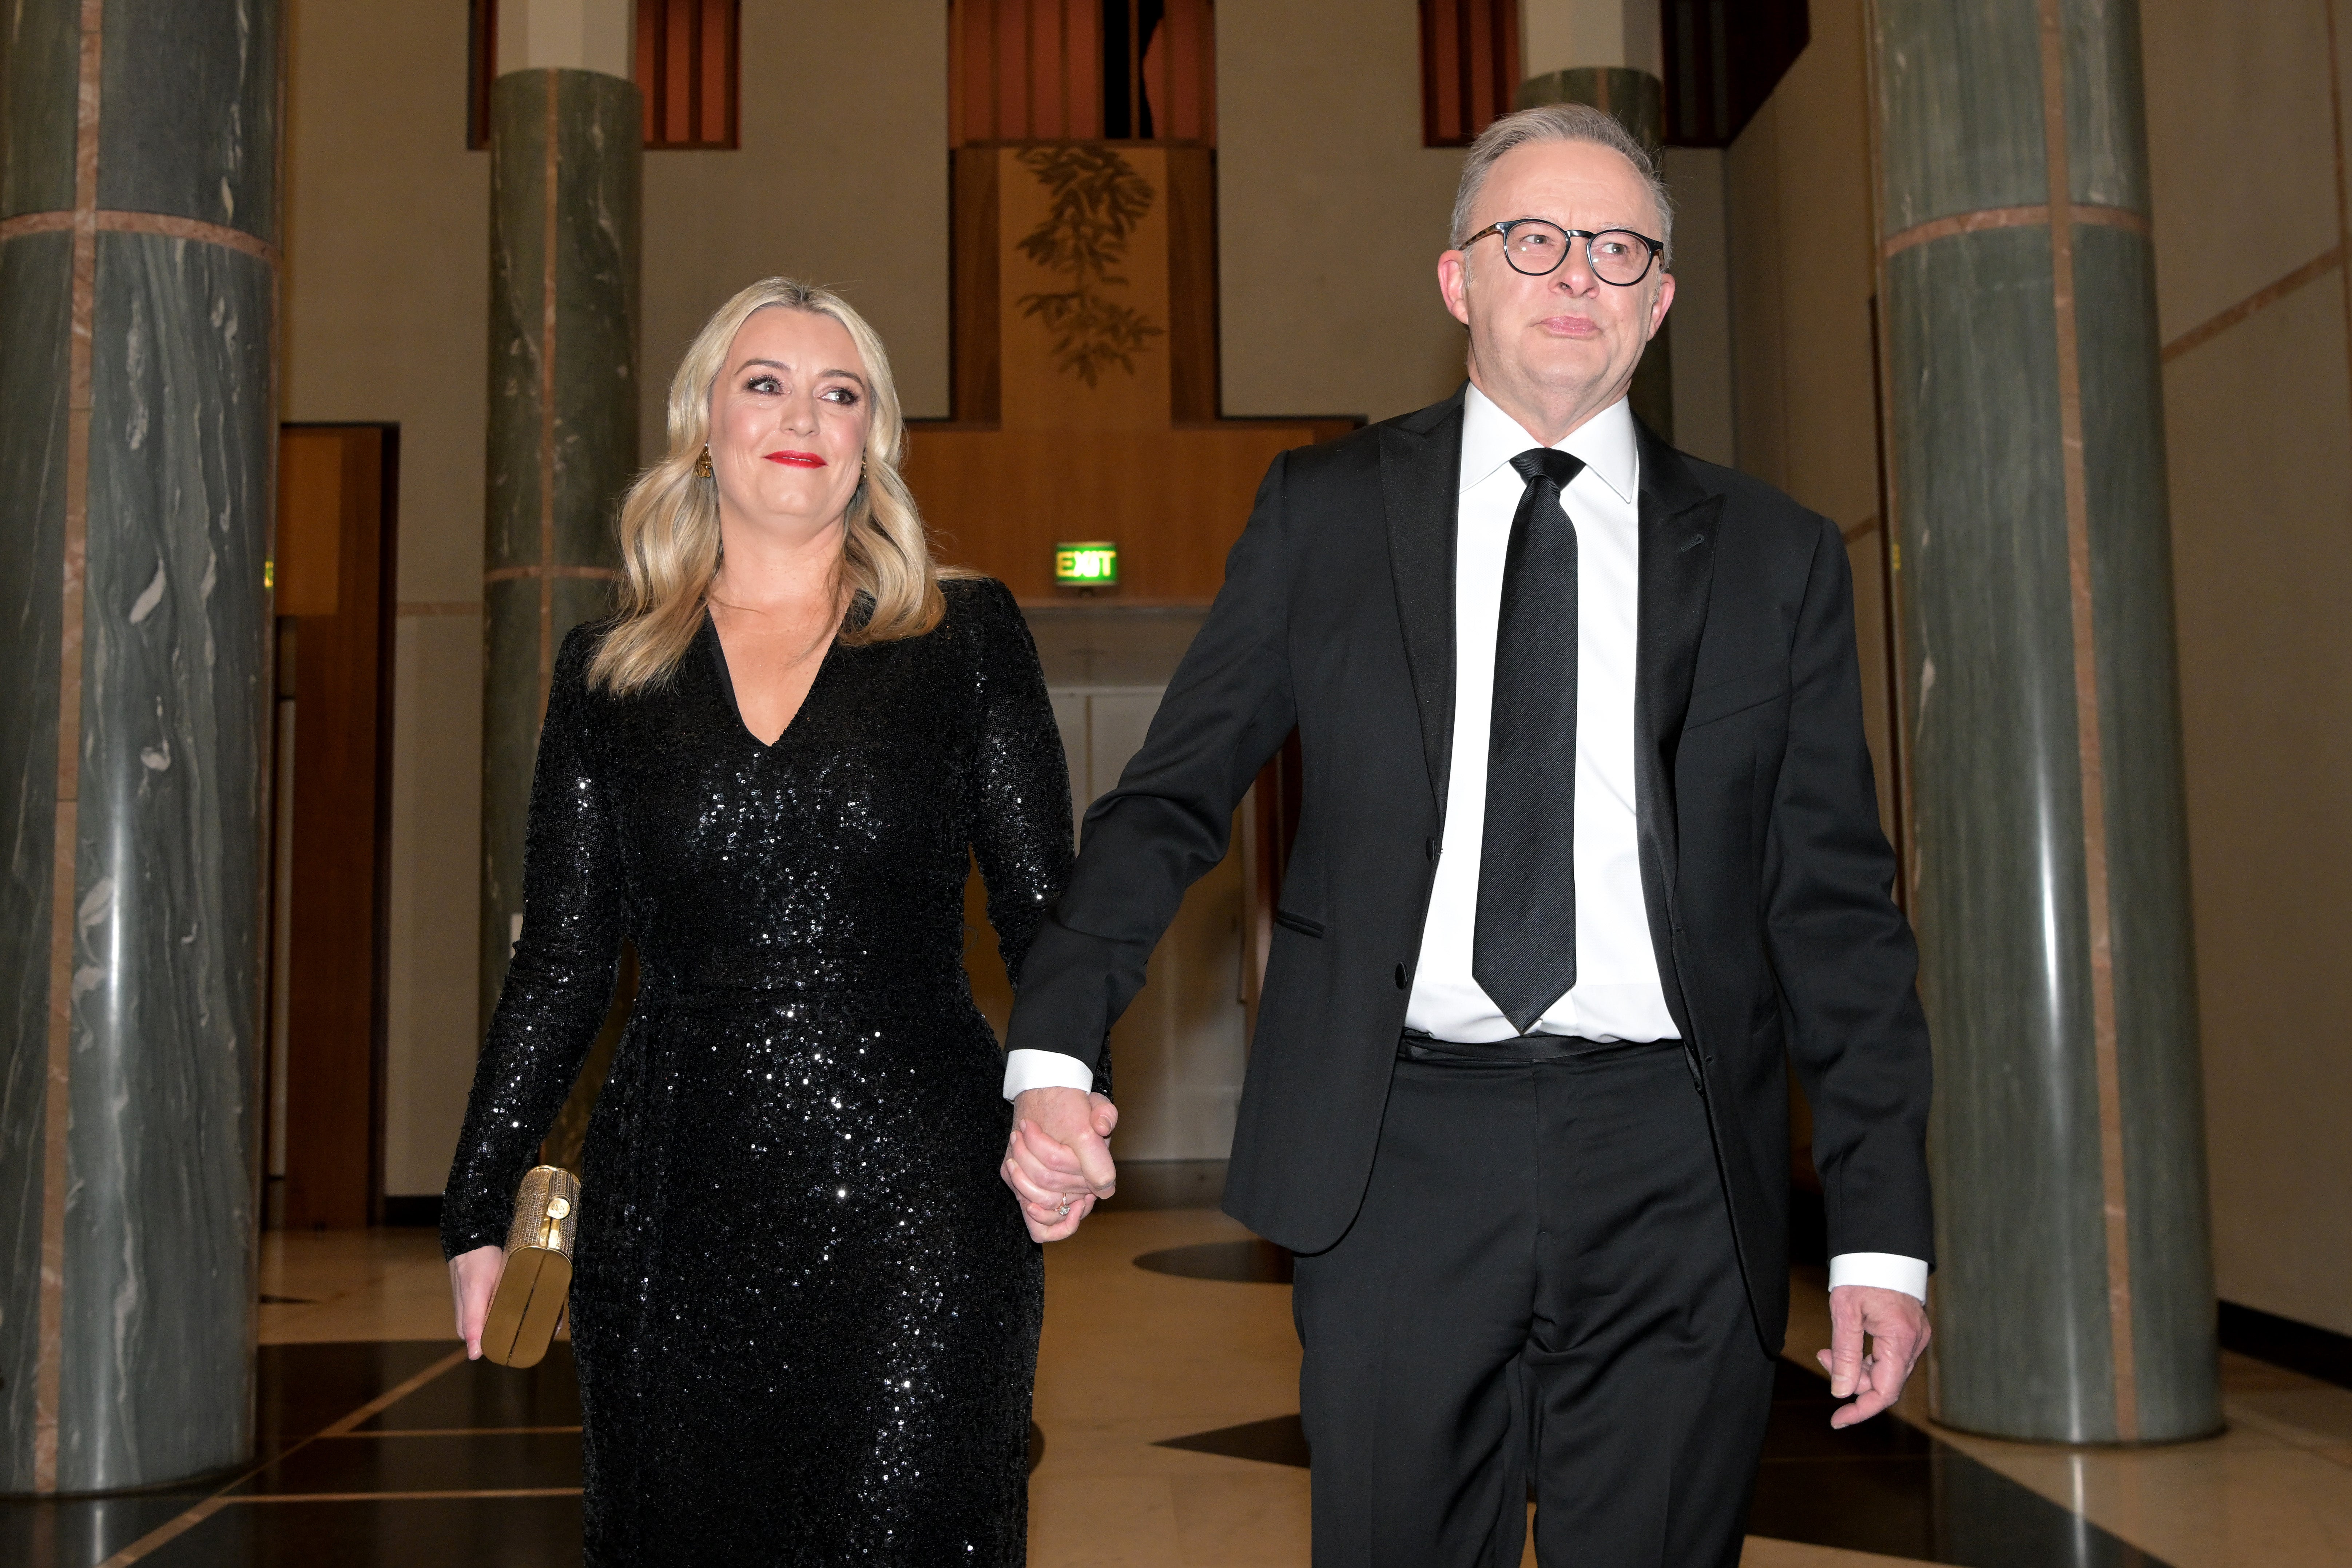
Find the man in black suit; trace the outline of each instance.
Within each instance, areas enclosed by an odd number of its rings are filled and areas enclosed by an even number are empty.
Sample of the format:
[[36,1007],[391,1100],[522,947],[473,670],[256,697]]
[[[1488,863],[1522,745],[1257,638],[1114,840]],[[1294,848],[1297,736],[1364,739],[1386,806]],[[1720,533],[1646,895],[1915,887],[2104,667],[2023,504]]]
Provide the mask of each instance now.
[[1530,1481],[1539,1561],[1580,1565],[1735,1564],[1787,1318],[1787,1059],[1811,1102],[1832,1258],[1831,1372],[1843,1426],[1891,1405],[1927,1342],[1928,1047],[1864,736],[1847,559],[1839,529],[1754,479],[1681,455],[1634,421],[1624,400],[1637,361],[1672,301],[1666,201],[1648,153],[1603,112],[1562,105],[1502,120],[1470,150],[1439,283],[1468,336],[1469,386],[1439,405],[1274,461],[1217,600],[1118,787],[1093,805],[1073,880],[1027,956],[1010,1030],[1007,1086],[1018,1113],[1004,1170],[1041,1239],[1069,1234],[1110,1181],[1108,1105],[1086,1098],[1092,1066],[1188,885],[1224,856],[1233,808],[1295,725],[1306,776],[1226,1187],[1229,1213],[1294,1252],[1317,1564],[1506,1568],[1519,1562]]

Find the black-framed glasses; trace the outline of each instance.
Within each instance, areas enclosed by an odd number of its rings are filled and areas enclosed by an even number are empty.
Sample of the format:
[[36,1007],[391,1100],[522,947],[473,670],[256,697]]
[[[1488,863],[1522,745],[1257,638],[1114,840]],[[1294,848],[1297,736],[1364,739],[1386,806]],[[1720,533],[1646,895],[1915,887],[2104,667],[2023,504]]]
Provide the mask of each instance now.
[[1491,234],[1500,237],[1506,259],[1514,269],[1528,276],[1546,276],[1557,270],[1573,253],[1572,241],[1584,239],[1587,265],[1596,278],[1617,287],[1630,287],[1641,281],[1664,253],[1664,242],[1625,228],[1599,231],[1567,229],[1538,217],[1499,221],[1464,238],[1456,248],[1465,250],[1478,239]]

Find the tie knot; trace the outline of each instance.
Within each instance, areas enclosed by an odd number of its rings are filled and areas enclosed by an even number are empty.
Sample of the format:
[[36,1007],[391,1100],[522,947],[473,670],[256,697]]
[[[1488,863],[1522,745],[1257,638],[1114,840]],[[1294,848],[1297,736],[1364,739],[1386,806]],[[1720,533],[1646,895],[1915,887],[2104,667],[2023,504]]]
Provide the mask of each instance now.
[[1511,465],[1529,485],[1540,479],[1549,480],[1559,491],[1564,491],[1585,467],[1584,460],[1567,453],[1546,447],[1528,449],[1511,459]]

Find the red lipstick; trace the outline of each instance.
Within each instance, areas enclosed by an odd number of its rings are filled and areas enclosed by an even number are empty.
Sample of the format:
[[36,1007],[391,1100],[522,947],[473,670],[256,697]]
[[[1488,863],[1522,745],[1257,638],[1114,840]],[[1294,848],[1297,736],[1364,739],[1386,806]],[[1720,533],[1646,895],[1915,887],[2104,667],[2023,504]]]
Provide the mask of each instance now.
[[816,453],[786,449],[762,454],[766,460],[785,465],[814,468],[828,466],[826,460]]

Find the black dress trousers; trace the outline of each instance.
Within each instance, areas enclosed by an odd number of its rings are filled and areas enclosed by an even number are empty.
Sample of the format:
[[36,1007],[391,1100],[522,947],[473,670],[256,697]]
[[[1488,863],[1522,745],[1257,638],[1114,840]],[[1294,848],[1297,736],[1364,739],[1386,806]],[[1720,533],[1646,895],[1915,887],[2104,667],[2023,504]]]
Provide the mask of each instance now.
[[1304,1350],[1301,1412],[1312,1458],[1315,1568],[1517,1568],[1532,1480],[1538,1558],[1548,1568],[1730,1568],[1738,1563],[1774,1375],[1749,1314],[1704,1113],[1680,1041],[1610,1047],[1558,1062],[1398,1060],[1365,1201],[1351,1228],[1332,1249],[1296,1259],[1295,1310]]

